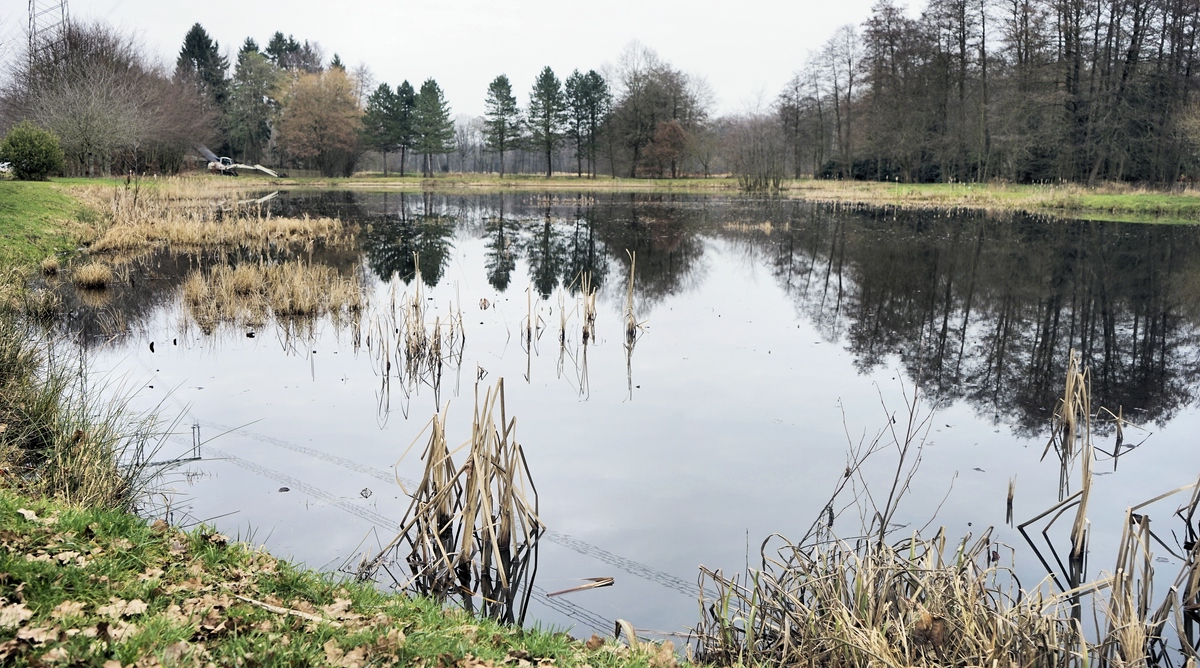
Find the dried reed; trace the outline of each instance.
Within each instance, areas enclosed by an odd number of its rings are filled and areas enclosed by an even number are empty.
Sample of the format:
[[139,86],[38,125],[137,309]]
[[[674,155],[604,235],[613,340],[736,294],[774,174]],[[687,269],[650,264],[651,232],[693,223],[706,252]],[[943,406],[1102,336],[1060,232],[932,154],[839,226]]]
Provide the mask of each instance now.
[[[1023,590],[1009,565],[1001,565],[1000,544],[992,541],[989,527],[978,540],[969,535],[950,545],[942,529],[929,540],[917,534],[894,543],[885,540],[889,520],[915,469],[904,465],[905,452],[917,462],[928,422],[910,405],[908,427],[885,443],[901,453],[887,501],[878,509],[864,486],[849,507],[859,508],[863,521],[859,537],[844,540],[833,535],[834,503],[841,491],[862,480],[862,463],[878,450],[877,440],[852,450],[847,471],[821,517],[799,543],[773,536],[762,544],[762,566],[738,577],[701,567],[701,623],[695,630],[698,659],[714,664],[890,667],[927,666],[1049,666],[1072,668],[1195,665],[1200,656],[1200,553],[1196,517],[1200,502],[1200,480],[1129,508],[1113,574],[1085,582],[1083,561],[1088,549],[1088,501],[1093,453],[1088,375],[1072,350],[1063,397],[1054,418],[1052,446],[1067,463],[1079,462],[1080,488],[1067,495],[1072,470],[1062,472],[1062,500],[1020,528],[1051,514],[1056,518],[1076,507],[1071,536],[1068,583],[1060,583],[1039,553],[1060,591],[1047,595],[1045,585]],[[1173,513],[1184,523],[1180,555],[1152,530],[1146,507],[1187,490],[1191,497]],[[1152,546],[1156,544],[1184,562],[1174,585],[1156,607],[1152,600],[1153,563]],[[1086,632],[1081,601],[1107,589],[1110,595],[1093,607],[1094,630]]]
[[506,417],[503,378],[479,400],[478,387],[470,440],[454,450],[468,448],[465,464],[456,467],[445,437],[448,407],[430,421],[428,442],[422,456],[426,466],[396,538],[374,559],[362,565],[359,576],[371,577],[390,560],[407,564],[410,575],[404,582],[395,581],[403,588],[444,601],[454,601],[468,611],[509,623],[523,624],[536,570],[538,540],[545,530],[537,514],[537,496],[521,446],[515,441],[515,419]]
[[357,314],[365,306],[362,290],[355,275],[344,276],[330,266],[297,261],[286,261],[275,264],[245,264],[234,267],[219,265],[206,272],[198,270],[191,272],[185,279],[181,287],[183,302],[192,318],[207,332],[221,322],[258,325],[272,315],[277,318],[315,318],[325,314]]
[[40,264],[40,268],[43,275],[50,276],[56,275],[59,272],[60,264],[57,256],[51,255],[43,259]]
[[591,341],[595,339],[595,325],[597,313],[596,301],[597,297],[597,290],[593,284],[591,272],[582,272],[581,277],[581,292],[580,301],[582,309],[582,341],[585,346]]
[[390,392],[393,375],[402,381],[401,388],[407,397],[422,384],[430,386],[439,402],[441,380],[444,368],[461,366],[465,337],[460,301],[449,305],[447,316],[436,316],[433,323],[427,323],[428,313],[418,255],[414,253],[415,272],[411,281],[411,289],[401,293],[401,285],[396,276],[392,277],[387,308],[374,311],[368,318],[365,341],[375,369],[381,379],[380,418],[385,420],[390,407]]
[[238,193],[220,189],[203,180],[170,179],[153,189],[111,188],[98,187],[77,189],[81,198],[103,214],[108,224],[91,246],[92,252],[143,251],[162,246],[174,252],[213,247],[238,247],[265,249],[281,246],[310,245],[317,242],[332,246],[348,243],[353,235],[339,221],[327,218],[283,218],[271,216],[270,211],[253,200],[238,202]]
[[91,261],[75,269],[72,274],[72,281],[77,288],[93,290],[104,289],[113,281],[113,273],[111,267],[101,262]]

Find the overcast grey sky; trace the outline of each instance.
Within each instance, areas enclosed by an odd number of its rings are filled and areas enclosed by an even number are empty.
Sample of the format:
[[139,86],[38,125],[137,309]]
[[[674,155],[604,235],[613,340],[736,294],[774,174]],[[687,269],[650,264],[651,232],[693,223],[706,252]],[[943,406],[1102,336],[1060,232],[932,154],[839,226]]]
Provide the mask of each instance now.
[[[406,78],[415,85],[433,76],[443,88],[455,114],[482,114],[487,85],[497,74],[507,74],[523,104],[540,68],[549,64],[562,79],[575,67],[583,71],[613,62],[628,41],[639,40],[677,68],[706,78],[717,97],[718,113],[739,112],[761,95],[769,102],[810,52],[820,46],[840,24],[863,22],[875,0],[724,0],[611,0],[584,2],[577,0],[462,0],[451,2],[396,0],[211,0],[180,2],[157,0],[72,0],[69,4],[73,19],[104,19],[137,35],[150,52],[173,64],[185,32],[199,21],[227,52],[233,54],[248,35],[263,45],[275,30],[320,43],[328,59],[336,51],[349,66],[366,63],[377,79],[395,85]],[[19,48],[27,21],[27,0],[0,0],[0,34],[8,37],[10,58]]]

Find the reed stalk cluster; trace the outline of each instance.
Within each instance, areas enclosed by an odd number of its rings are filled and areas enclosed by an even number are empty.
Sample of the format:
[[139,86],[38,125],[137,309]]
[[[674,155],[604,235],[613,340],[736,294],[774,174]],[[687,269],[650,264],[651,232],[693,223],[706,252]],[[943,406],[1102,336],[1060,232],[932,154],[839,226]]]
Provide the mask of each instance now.
[[192,318],[208,332],[221,322],[255,325],[263,323],[268,317],[283,318],[315,318],[327,314],[337,316],[358,314],[364,308],[364,297],[356,276],[347,276],[326,265],[294,260],[269,264],[248,263],[232,267],[220,265],[207,271],[197,270],[190,273],[181,286],[183,302]]
[[[447,408],[433,417],[427,429],[429,436],[422,457],[425,471],[415,490],[404,490],[412,499],[398,535],[379,555],[359,568],[361,577],[374,577],[378,569],[390,563],[404,564],[408,572],[402,578],[387,568],[399,587],[444,602],[453,602],[469,612],[507,623],[523,624],[536,571],[538,539],[546,531],[538,516],[537,495],[522,448],[515,438],[516,418],[507,416],[504,398],[503,378],[480,399],[477,388],[470,440],[451,450],[446,439]],[[465,462],[456,466],[452,456],[466,448]]]
[[[720,665],[908,667],[913,666],[1052,666],[1066,668],[1196,666],[1200,644],[1200,546],[1197,536],[1200,480],[1127,509],[1113,570],[1090,579],[1086,575],[1090,521],[1087,515],[1093,464],[1098,449],[1093,446],[1089,379],[1075,351],[1071,351],[1064,392],[1056,411],[1048,450],[1058,453],[1062,465],[1060,501],[1021,527],[1051,516],[1044,531],[1054,561],[1037,554],[1049,575],[1038,585],[1023,589],[1012,564],[1013,549],[992,540],[992,529],[951,542],[943,529],[927,539],[918,532],[899,539],[889,536],[895,509],[912,479],[929,423],[912,399],[906,428],[892,423],[869,445],[852,450],[846,473],[821,517],[798,543],[774,535],[761,545],[761,567],[733,576],[701,567],[701,623],[694,629],[697,659]],[[888,450],[900,455],[887,497],[862,485],[862,463],[873,454]],[[832,532],[839,492],[854,490],[855,499],[841,508],[858,508],[864,521],[854,537],[842,538]],[[1154,598],[1154,551],[1165,551],[1183,564],[1165,595]],[[1180,519],[1183,525],[1167,534],[1153,532],[1148,508],[1182,493],[1184,502],[1160,520]],[[1070,510],[1075,510],[1064,562],[1049,542],[1050,526]],[[1070,482],[1077,481],[1078,490],[1070,494]]]
[[434,315],[431,323],[429,304],[424,292],[418,254],[414,254],[415,271],[408,288],[403,288],[398,277],[393,276],[389,290],[389,298],[385,308],[375,309],[366,321],[365,342],[377,374],[381,377],[380,408],[381,418],[385,419],[390,407],[391,379],[397,379],[406,397],[424,383],[434,391],[435,401],[439,401],[442,373],[447,366],[457,368],[461,365],[466,336],[460,302],[449,304],[444,314]]
[[340,245],[352,238],[352,232],[345,229],[340,221],[328,218],[295,218],[272,216],[269,207],[258,200],[238,200],[239,195],[198,179],[167,179],[151,188],[123,187],[113,188],[95,187],[79,189],[80,198],[102,214],[106,224],[89,247],[92,253],[117,252],[143,252],[163,247],[174,252],[217,247],[234,247],[261,250],[312,244]]

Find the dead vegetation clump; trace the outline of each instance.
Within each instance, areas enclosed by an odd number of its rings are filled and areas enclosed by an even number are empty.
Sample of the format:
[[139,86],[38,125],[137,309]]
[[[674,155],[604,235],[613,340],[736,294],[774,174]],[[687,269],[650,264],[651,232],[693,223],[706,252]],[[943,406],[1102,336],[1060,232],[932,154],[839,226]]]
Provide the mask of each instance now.
[[[1200,548],[1197,533],[1200,480],[1128,509],[1113,571],[1091,579],[1085,577],[1090,523],[1087,514],[1094,449],[1088,377],[1072,350],[1064,394],[1054,418],[1051,446],[1063,459],[1062,500],[1021,527],[1051,516],[1044,532],[1054,562],[1037,553],[1049,574],[1036,587],[1023,587],[1014,570],[1014,550],[992,539],[992,529],[953,541],[940,529],[929,539],[916,532],[904,538],[893,538],[895,510],[912,480],[929,427],[930,414],[920,415],[916,396],[909,402],[907,425],[893,421],[871,442],[852,449],[846,470],[821,516],[798,543],[774,535],[761,545],[761,567],[733,577],[701,566],[701,623],[694,629],[697,659],[712,664],[891,667],[930,666],[1057,666],[1065,668],[1195,666],[1200,645]],[[1183,521],[1183,533],[1155,534],[1146,508],[1184,491],[1191,494],[1171,515]],[[1155,549],[1165,550],[1184,564],[1167,593],[1156,600],[1153,595]],[[878,452],[895,451],[899,458],[890,485],[867,485],[862,464]],[[1050,525],[1069,510],[1076,510],[1063,563],[1050,540]],[[862,524],[851,538],[838,537],[833,530],[838,508],[858,510]],[[846,490],[854,494],[848,503],[837,499]],[[1077,479],[1078,491],[1068,494],[1070,480]]]
[[311,246],[318,243],[328,246],[344,245],[352,239],[353,231],[345,228],[340,221],[329,218],[290,218],[273,216],[260,200],[239,200],[239,193],[221,189],[198,179],[169,179],[150,188],[83,188],[78,191],[80,197],[102,214],[107,223],[89,247],[93,253],[144,252],[161,247],[173,252],[184,252],[217,247],[247,248],[262,251],[284,247]]
[[347,276],[326,265],[297,261],[286,261],[273,264],[244,264],[233,267],[219,265],[207,271],[195,270],[188,275],[181,286],[182,300],[190,316],[207,332],[222,322],[257,326],[271,316],[278,318],[315,318],[329,313],[336,317],[359,314],[363,308],[365,300],[356,276]]
[[[422,456],[426,468],[416,490],[404,490],[412,499],[396,538],[376,557],[359,567],[360,578],[371,578],[389,562],[408,566],[405,577],[394,576],[396,586],[443,602],[452,601],[470,613],[508,623],[523,624],[536,570],[538,540],[546,529],[539,518],[537,495],[522,448],[515,438],[516,420],[505,413],[503,378],[480,399],[477,392],[470,439],[452,452],[445,437],[448,407],[433,417],[428,428],[429,438]],[[465,448],[467,452],[462,466],[454,464],[453,454]]]
[[[460,368],[466,339],[460,299],[457,303],[449,303],[444,314],[435,315],[430,323],[430,308],[424,292],[418,254],[414,254],[415,271],[410,280],[410,287],[404,289],[398,276],[392,276],[388,301],[366,319],[365,343],[381,383],[379,411],[381,420],[385,420],[390,409],[391,383],[396,378],[406,399],[422,385],[432,388],[436,402],[440,402],[441,379],[445,368]],[[359,345],[364,337],[360,334],[355,345]]]
[[75,287],[87,290],[103,290],[114,280],[113,272],[110,266],[104,263],[96,261],[91,261],[74,269],[71,277]]

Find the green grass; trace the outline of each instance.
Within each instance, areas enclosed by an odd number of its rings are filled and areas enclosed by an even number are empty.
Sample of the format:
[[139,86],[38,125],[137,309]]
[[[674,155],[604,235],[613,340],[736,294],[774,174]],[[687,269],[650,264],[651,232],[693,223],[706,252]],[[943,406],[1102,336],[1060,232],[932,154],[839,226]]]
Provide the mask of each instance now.
[[199,665],[209,662],[224,666],[391,665],[459,666],[552,664],[556,667],[674,666],[675,656],[664,647],[643,644],[636,652],[610,641],[582,643],[562,633],[506,627],[441,608],[430,601],[383,593],[366,583],[344,582],[296,566],[203,528],[188,533],[121,512],[78,508],[25,498],[0,488],[0,663],[12,666],[38,665],[57,659],[76,665],[106,665],[106,661],[143,665]]
[[800,180],[785,183],[785,195],[789,197],[825,201],[860,202],[869,204],[923,207],[964,207],[1000,210],[1021,210],[1067,217],[1134,222],[1183,223],[1200,223],[1200,189],[1159,189],[1121,184],[1105,184],[1093,187],[1072,184],[1036,185],[992,183],[938,184],[897,184],[874,182]]
[[49,255],[71,250],[75,247],[74,230],[93,215],[56,182],[25,182],[0,180],[0,264],[0,268],[28,268],[36,265]]

